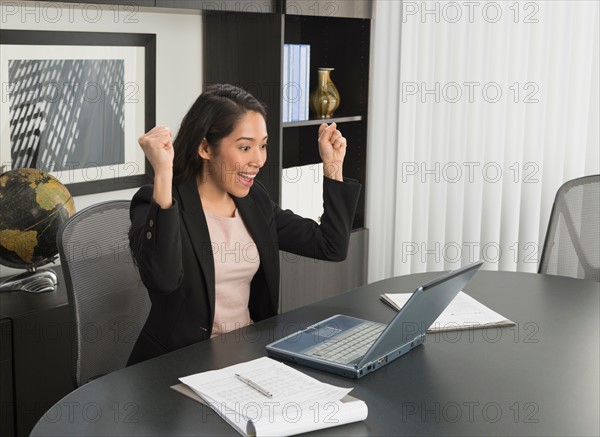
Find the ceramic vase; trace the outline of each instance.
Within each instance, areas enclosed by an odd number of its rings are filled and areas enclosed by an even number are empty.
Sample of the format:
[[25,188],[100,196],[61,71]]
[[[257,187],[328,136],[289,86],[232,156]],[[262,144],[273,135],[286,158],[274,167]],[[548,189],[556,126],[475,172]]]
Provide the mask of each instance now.
[[338,107],[340,103],[340,96],[339,92],[331,79],[331,73],[335,68],[318,68],[318,84],[311,94],[310,97],[311,106],[317,118],[331,118]]

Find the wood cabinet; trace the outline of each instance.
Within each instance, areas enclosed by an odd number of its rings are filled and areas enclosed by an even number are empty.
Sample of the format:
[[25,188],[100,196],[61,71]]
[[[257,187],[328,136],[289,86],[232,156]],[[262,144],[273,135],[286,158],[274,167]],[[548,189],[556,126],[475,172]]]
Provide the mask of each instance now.
[[280,312],[285,312],[305,305],[309,302],[315,302],[350,290],[366,284],[367,272],[367,266],[366,259],[368,247],[368,229],[355,230],[351,235],[347,260],[340,262],[329,262],[302,257],[285,252],[280,252],[280,259],[282,275],[281,284],[282,293],[280,303]]
[[[71,360],[73,332],[70,321],[70,311],[61,266],[50,266],[57,274],[59,282],[55,291],[37,294],[15,291],[0,293],[0,379],[1,383],[0,436],[28,436],[36,422],[45,414],[50,407],[75,388],[72,381]],[[47,420],[56,420],[58,415],[69,413],[65,410],[48,412]]]

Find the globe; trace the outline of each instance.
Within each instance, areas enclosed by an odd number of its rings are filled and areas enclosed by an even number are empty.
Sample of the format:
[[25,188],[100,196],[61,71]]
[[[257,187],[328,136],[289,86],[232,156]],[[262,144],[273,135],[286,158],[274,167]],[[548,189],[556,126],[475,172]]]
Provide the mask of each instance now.
[[75,209],[73,199],[67,188],[55,177],[38,169],[28,168],[21,168],[8,171],[0,175],[0,264],[13,268],[24,269],[32,271],[38,267],[54,260],[58,251],[56,241],[57,234],[62,224],[75,213]]

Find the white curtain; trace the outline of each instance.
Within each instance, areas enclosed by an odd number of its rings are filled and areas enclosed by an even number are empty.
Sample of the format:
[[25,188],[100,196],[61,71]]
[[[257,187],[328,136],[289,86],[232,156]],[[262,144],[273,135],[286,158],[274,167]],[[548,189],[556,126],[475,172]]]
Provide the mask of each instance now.
[[369,257],[369,281],[410,273],[451,269],[480,258],[485,261],[485,269],[536,272],[555,192],[565,180],[600,172],[599,141],[599,3],[595,1],[520,1],[482,2],[376,0],[373,36],[367,193],[367,226],[370,230]]

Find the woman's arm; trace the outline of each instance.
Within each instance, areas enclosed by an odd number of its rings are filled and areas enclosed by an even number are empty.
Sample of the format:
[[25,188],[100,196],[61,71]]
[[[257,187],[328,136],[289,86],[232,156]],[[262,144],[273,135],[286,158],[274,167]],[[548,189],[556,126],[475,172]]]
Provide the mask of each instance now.
[[139,137],[138,141],[154,171],[154,185],[141,188],[132,200],[130,214],[132,225],[130,236],[130,245],[140,271],[140,275],[144,283],[149,290],[165,293],[171,292],[179,286],[182,277],[181,248],[181,241],[178,209],[172,196],[173,162],[174,153],[171,130],[163,126],[156,126],[145,134]]
[[343,180],[343,163],[346,152],[347,142],[338,129],[335,122],[328,125],[324,123],[320,125],[318,133],[318,139],[319,151],[323,166],[324,176],[328,178],[342,182]]
[[155,127],[148,132],[138,138],[138,142],[143,150],[154,171],[154,184],[153,199],[160,207],[165,209],[172,207],[172,187],[174,150],[172,142],[172,134],[170,129],[160,125]]
[[273,204],[279,242],[279,249],[302,256],[331,261],[342,261],[346,258],[353,221],[361,189],[361,185],[353,179],[346,179],[342,182],[325,177],[323,183],[323,198],[324,210],[320,225],[311,219],[301,217],[288,210],[283,210],[277,205]]
[[166,210],[153,200],[154,186],[148,185],[143,187],[136,193],[131,202],[130,215],[132,225],[129,236],[131,249],[139,269],[141,278],[148,290],[153,292],[170,293],[179,287],[183,276],[182,252],[178,206],[175,201],[171,207]]
[[323,184],[323,196],[324,212],[322,216],[320,225],[310,219],[303,218],[289,211],[283,211],[277,205],[273,205],[280,247],[281,250],[308,257],[333,261],[341,261],[346,258],[352,225],[361,187],[356,181],[343,178],[343,164],[346,152],[347,142],[335,123],[328,125],[324,123],[319,127],[318,136],[319,153],[323,162],[324,179]]

